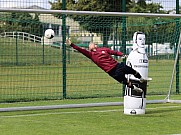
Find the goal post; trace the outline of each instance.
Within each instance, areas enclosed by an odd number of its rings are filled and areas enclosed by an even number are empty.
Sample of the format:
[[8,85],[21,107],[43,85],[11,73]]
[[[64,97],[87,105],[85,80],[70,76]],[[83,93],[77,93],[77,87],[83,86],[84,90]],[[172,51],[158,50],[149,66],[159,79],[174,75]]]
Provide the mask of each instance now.
[[171,93],[174,80],[175,73],[176,69],[177,62],[179,59],[180,50],[181,40],[181,35],[180,33],[179,39],[178,46],[177,44],[176,50],[176,54],[173,68],[171,79],[169,89],[168,94],[166,98],[168,101],[169,103],[170,99]]
[[[124,35],[126,40],[126,54],[129,54],[132,49],[133,41],[133,35],[136,31],[140,31],[144,33],[146,38],[146,51],[149,61],[149,67],[148,71],[149,75],[153,80],[149,82],[146,94],[149,96],[154,95],[163,95],[171,100],[172,100],[172,95],[176,95],[176,85],[179,83],[174,80],[176,65],[176,61],[179,60],[180,42],[180,31],[181,27],[180,22],[181,14],[163,14],[141,13],[107,12],[80,11],[60,10],[43,10],[0,8],[0,41],[1,43],[0,64],[2,68],[0,68],[0,82],[1,80],[0,102],[6,102],[27,101],[59,99],[67,98],[68,99],[118,97],[122,97],[123,93],[121,85],[122,85],[111,78],[88,59],[76,51],[65,45],[65,36],[70,37],[75,44],[83,48],[88,48],[88,44],[91,42],[95,42],[99,47],[105,46],[118,51],[123,51],[122,31],[123,23],[122,16],[125,16],[126,20],[126,35]],[[18,18],[12,18],[11,13],[29,13],[33,18],[29,20],[22,20],[16,16]],[[51,40],[46,40],[44,37],[44,31],[48,28],[52,28],[55,32],[55,37]],[[57,19],[53,14],[61,14],[66,16],[66,23],[61,18]],[[164,99],[162,100],[158,100],[148,101],[148,103],[164,103],[168,101]],[[13,36],[6,34],[13,32],[25,34]],[[120,62],[122,61],[118,56],[112,56]],[[36,21],[35,17],[37,12],[40,21]],[[41,37],[41,40],[34,40],[38,38]],[[64,27],[61,25],[67,25]]]
[[181,18],[181,15],[179,14],[164,14],[148,13],[135,13],[119,12],[105,12],[89,11],[81,11],[65,10],[49,10],[37,9],[31,10],[33,9],[23,9],[13,8],[15,9],[11,8],[0,8],[0,12],[16,12],[33,13],[50,14],[54,14],[59,13],[59,14],[76,15],[90,15],[107,16],[136,16],[141,17],[139,16],[144,17],[162,17],[177,18]]

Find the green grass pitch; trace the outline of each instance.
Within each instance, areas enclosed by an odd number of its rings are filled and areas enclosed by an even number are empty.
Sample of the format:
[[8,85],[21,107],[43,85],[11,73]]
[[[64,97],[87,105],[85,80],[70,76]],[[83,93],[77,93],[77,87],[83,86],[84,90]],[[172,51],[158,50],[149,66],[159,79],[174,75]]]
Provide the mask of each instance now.
[[[63,109],[48,110],[30,111],[6,112],[0,112],[0,119],[1,135],[122,135],[120,134],[129,135],[162,135],[181,134],[180,122],[181,104],[172,104],[168,103],[166,104],[147,104],[146,109],[146,113],[143,115],[127,115],[123,114],[123,106],[95,107],[85,108]],[[121,101],[123,98],[109,98],[107,99],[91,99],[73,100],[51,101],[47,101],[28,103],[0,104],[4,107],[8,106],[35,105],[41,105],[49,103],[50,104],[59,104],[82,103],[91,102],[114,101]],[[150,97],[147,98],[150,99]]]

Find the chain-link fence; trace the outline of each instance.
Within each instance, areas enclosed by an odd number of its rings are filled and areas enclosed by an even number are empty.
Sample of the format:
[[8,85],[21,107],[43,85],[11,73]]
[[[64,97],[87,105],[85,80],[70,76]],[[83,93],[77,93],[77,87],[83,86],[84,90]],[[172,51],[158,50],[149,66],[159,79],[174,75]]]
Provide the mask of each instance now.
[[[143,31],[146,35],[146,51],[149,58],[149,76],[154,79],[149,83],[147,95],[157,94],[156,95],[168,93],[174,62],[176,46],[178,42],[180,31],[180,23],[179,19],[172,18],[128,16],[127,17],[95,15],[86,15],[70,14],[65,16],[61,14],[32,13],[31,11],[39,9],[63,9],[85,11],[91,11],[120,12],[124,11],[129,12],[162,13],[166,14],[171,13],[175,13],[179,11],[178,6],[179,1],[129,1],[105,1],[101,3],[94,1],[85,1],[81,0],[72,2],[73,1],[36,1],[26,2],[19,0],[9,1],[0,1],[0,8],[6,7],[26,9],[33,9],[29,12],[0,12],[0,73],[0,102],[24,101],[35,100],[57,99],[68,98],[81,98],[104,97],[120,97],[124,94],[122,85],[114,80],[87,58],[73,49],[65,45],[65,38],[71,37],[73,43],[83,48],[87,48],[89,43],[93,42],[97,43],[99,47],[104,46],[129,54],[133,43],[132,38],[135,31]],[[174,82],[173,93],[179,93],[179,62],[177,62],[176,79]],[[44,31],[49,28],[55,30],[55,36],[52,40],[44,38]],[[122,60],[118,57],[112,56],[121,63]]]

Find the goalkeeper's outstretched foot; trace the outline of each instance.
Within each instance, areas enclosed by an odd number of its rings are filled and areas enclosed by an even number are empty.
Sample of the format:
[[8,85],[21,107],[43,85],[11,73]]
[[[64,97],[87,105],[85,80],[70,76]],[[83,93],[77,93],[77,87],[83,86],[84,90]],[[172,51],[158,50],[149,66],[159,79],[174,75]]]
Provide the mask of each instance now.
[[144,91],[142,89],[134,85],[133,86],[133,90],[139,93],[142,93]]
[[146,79],[141,77],[140,80],[141,83],[151,81],[153,79],[151,78],[146,78]]

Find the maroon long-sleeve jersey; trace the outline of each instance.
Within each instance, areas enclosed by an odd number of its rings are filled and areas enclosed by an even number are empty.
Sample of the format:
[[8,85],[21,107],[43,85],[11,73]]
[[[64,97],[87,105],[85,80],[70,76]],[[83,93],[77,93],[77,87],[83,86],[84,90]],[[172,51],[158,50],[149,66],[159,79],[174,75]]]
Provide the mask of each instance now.
[[108,72],[115,67],[118,63],[117,61],[113,59],[111,55],[122,56],[123,54],[122,52],[114,51],[108,48],[104,47],[96,48],[96,51],[89,51],[85,49],[79,47],[72,43],[70,46],[72,47],[90,59],[99,67],[106,72]]

